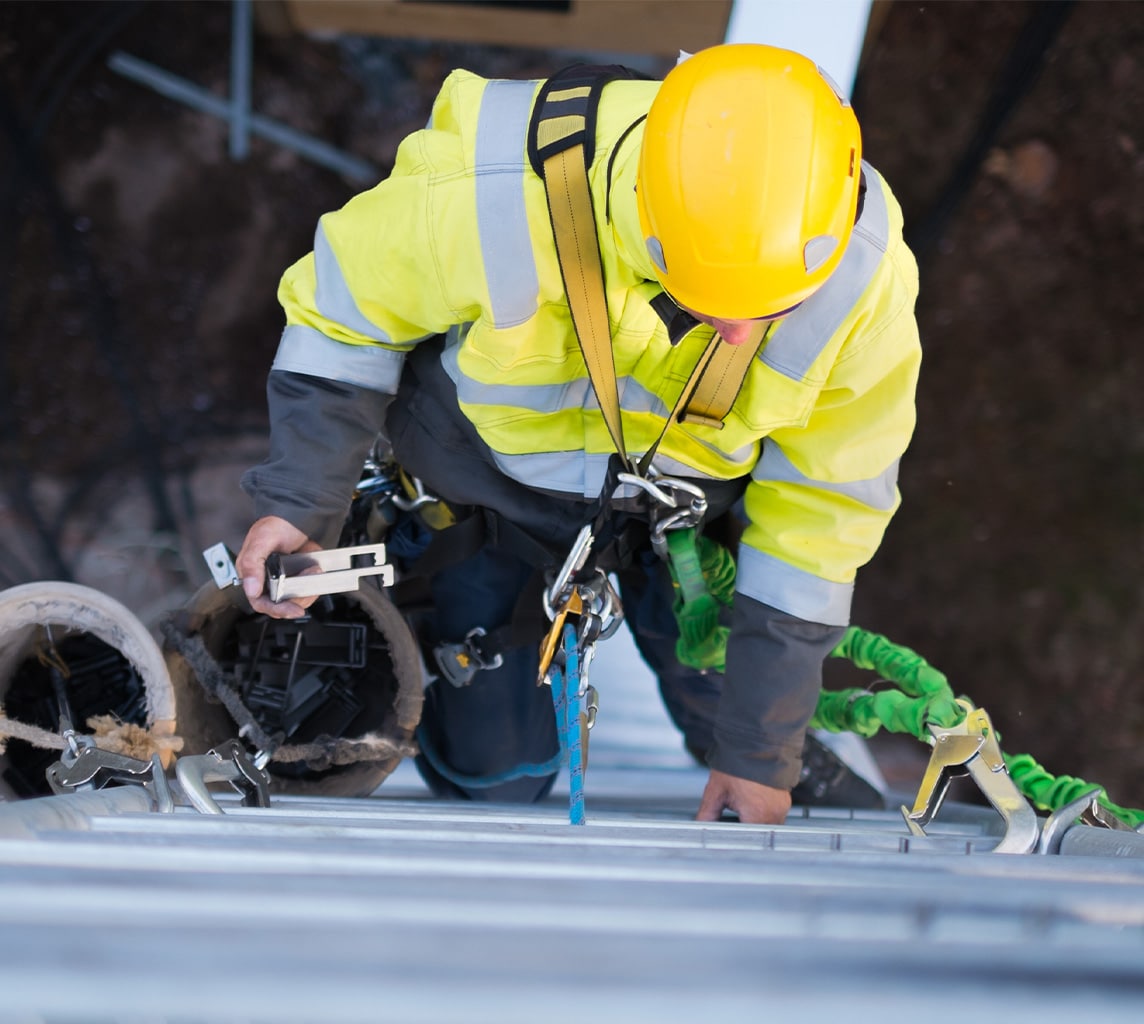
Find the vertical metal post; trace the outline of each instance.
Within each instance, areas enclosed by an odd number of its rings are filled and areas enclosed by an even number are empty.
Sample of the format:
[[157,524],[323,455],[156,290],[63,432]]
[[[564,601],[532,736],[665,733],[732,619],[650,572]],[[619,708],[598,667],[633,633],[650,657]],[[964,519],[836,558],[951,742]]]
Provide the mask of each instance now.
[[249,133],[251,94],[252,40],[252,8],[250,0],[232,0],[232,21],[229,150],[232,159],[238,161],[244,160],[249,150]]

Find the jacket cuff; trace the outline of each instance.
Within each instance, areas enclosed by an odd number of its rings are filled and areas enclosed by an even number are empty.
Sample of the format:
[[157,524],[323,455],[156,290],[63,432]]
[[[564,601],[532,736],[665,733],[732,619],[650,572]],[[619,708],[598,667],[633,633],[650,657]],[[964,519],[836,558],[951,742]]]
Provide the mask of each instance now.
[[710,768],[780,789],[792,789],[799,780],[804,737],[821,689],[823,661],[844,634],[845,627],[808,622],[738,593],[735,597],[723,689],[716,718],[713,747],[707,758]]

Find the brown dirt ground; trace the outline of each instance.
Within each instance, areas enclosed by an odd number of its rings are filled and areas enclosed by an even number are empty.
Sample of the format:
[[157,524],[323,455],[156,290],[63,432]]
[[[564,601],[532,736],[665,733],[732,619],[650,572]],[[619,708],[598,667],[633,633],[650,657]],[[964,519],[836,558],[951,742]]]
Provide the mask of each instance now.
[[[1075,5],[981,164],[971,169],[964,197],[921,256],[922,291],[918,312],[925,349],[917,434],[902,467],[903,506],[877,558],[860,576],[855,621],[917,649],[992,715],[1008,750],[1031,752],[1049,768],[1101,782],[1124,805],[1144,805],[1144,434],[1140,275],[1144,262],[1144,4],[1084,2]],[[346,201],[355,188],[338,176],[257,139],[245,164],[228,161],[226,127],[114,75],[104,57],[117,47],[224,94],[228,77],[229,5],[0,3],[0,175],[6,243],[0,250],[0,323],[4,332],[0,465],[4,485],[1,583],[51,577],[73,569],[84,545],[136,480],[135,528],[172,531],[197,522],[186,481],[264,430],[263,378],[281,328],[274,287],[283,268],[309,248],[316,217]],[[1031,3],[916,3],[896,0],[867,53],[856,98],[869,158],[893,184],[911,226],[922,228],[980,124],[1006,58],[1036,5]],[[388,168],[398,139],[424,122],[435,86],[454,64],[498,76],[544,75],[567,58],[538,51],[258,36],[253,108]],[[220,501],[241,521],[247,510],[232,478]],[[174,563],[184,578],[202,570]]]

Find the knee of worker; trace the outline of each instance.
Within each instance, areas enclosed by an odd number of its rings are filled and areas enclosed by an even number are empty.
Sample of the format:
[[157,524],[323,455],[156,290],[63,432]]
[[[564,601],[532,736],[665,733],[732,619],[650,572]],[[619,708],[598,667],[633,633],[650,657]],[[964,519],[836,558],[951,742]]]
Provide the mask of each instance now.
[[485,547],[461,562],[440,570],[433,578],[431,589],[437,630],[442,640],[459,643],[470,630],[479,627],[491,631],[508,623],[522,591],[534,572],[528,564],[501,548]]
[[439,796],[490,802],[531,802],[542,798],[550,791],[559,765],[546,772],[537,769],[559,758],[559,746],[549,688],[536,686],[537,658],[534,647],[506,651],[501,668],[477,672],[468,686],[456,687],[439,678],[428,687],[418,734],[422,749],[416,765],[430,788]]

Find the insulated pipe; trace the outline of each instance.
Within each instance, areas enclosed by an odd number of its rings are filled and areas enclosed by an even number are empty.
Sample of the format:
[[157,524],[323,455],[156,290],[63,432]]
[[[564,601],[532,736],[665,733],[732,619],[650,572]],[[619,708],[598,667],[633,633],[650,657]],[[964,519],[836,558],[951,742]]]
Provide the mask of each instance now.
[[150,813],[153,809],[151,796],[143,787],[131,785],[86,792],[76,792],[65,795],[41,797],[0,804],[0,839],[38,839],[41,833],[65,831],[89,831],[94,818],[136,813]]
[[[93,588],[61,581],[40,581],[20,585],[0,592],[0,705],[7,695],[14,674],[24,662],[35,656],[36,645],[42,640],[42,627],[49,627],[56,643],[69,635],[88,634],[103,642],[126,659],[137,673],[144,688],[146,708],[146,726],[156,738],[175,735],[175,696],[163,656],[156,642],[137,617],[120,602]],[[171,751],[164,751],[165,767],[170,763]],[[76,729],[83,729],[83,722],[75,722]]]

